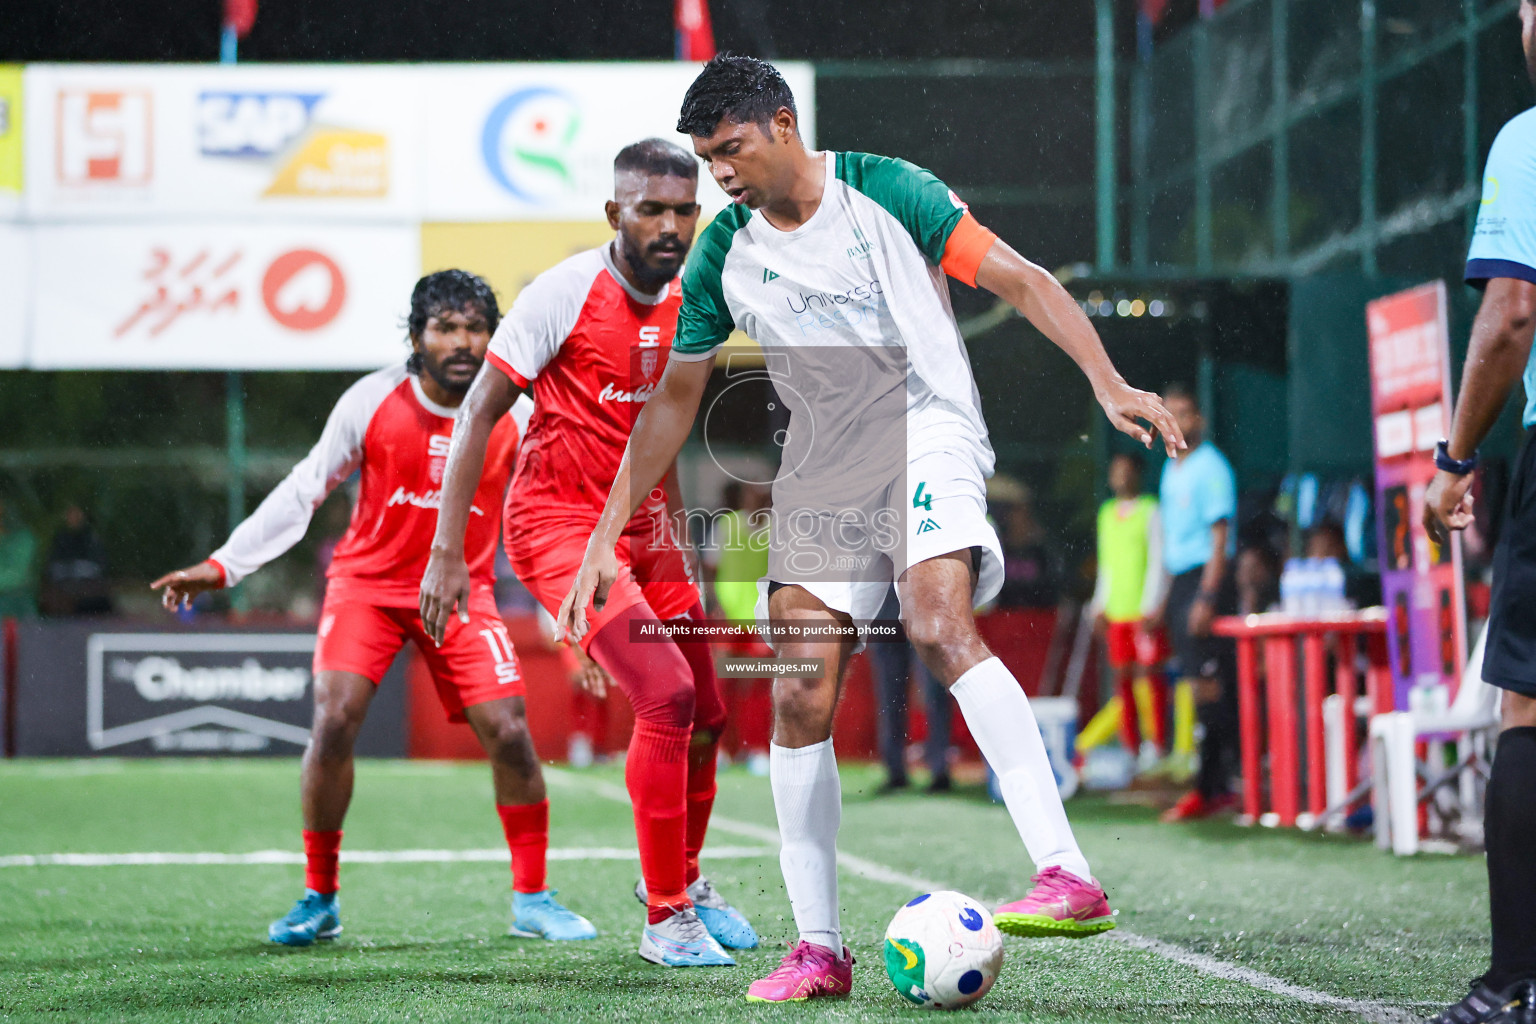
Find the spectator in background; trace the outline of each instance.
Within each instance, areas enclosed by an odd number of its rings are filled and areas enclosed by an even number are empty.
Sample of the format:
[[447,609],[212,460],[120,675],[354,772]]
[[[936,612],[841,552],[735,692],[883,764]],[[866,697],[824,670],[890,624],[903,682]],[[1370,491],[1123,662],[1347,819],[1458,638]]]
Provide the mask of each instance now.
[[[952,787],[948,763],[952,716],[951,701],[945,689],[923,664],[903,633],[900,639],[869,643],[867,648],[876,687],[878,744],[887,775],[882,791],[904,790],[909,784],[906,761],[909,680],[915,677],[927,717],[928,735],[924,745],[925,760],[931,776],[928,791],[932,793],[946,792]],[[901,607],[893,585],[877,617],[880,621],[899,622]]]
[[36,540],[30,530],[10,513],[0,498],[0,618],[33,616],[37,612],[34,591],[33,562],[36,550]]
[[1182,676],[1193,682],[1199,722],[1203,728],[1197,784],[1164,815],[1166,822],[1201,818],[1232,807],[1236,802],[1231,790],[1238,739],[1235,681],[1235,649],[1231,640],[1213,637],[1210,628],[1215,615],[1235,612],[1235,595],[1227,567],[1235,546],[1236,487],[1234,474],[1225,456],[1204,437],[1205,421],[1195,397],[1184,387],[1169,386],[1163,401],[1183,432],[1189,447],[1165,463],[1160,486],[1164,568],[1170,578],[1163,614]]
[[1281,567],[1279,556],[1266,544],[1255,544],[1244,547],[1238,554],[1235,565],[1235,578],[1237,597],[1236,613],[1240,615],[1260,614],[1271,610],[1280,600],[1279,582]]
[[[1111,457],[1108,473],[1112,497],[1101,506],[1097,519],[1097,582],[1088,610],[1094,620],[1096,630],[1102,634],[1120,702],[1121,741],[1126,751],[1150,767],[1167,749],[1167,686],[1159,667],[1168,655],[1162,629],[1147,627],[1161,605],[1163,580],[1161,525],[1157,499],[1141,493],[1141,464],[1139,458],[1123,451]],[[1145,701],[1138,702],[1135,684],[1138,675],[1148,680]],[[1144,703],[1152,721],[1141,723],[1140,705]]]
[[65,507],[62,526],[53,535],[46,564],[43,600],[44,610],[52,616],[110,614],[113,609],[108,584],[108,567],[105,546],[78,504],[72,503]]
[[1030,488],[1018,481],[999,473],[986,482],[988,503],[997,526],[1004,557],[1004,582],[996,602],[998,607],[1056,607],[1059,595],[1062,575],[1057,555],[1046,531],[1036,518]]

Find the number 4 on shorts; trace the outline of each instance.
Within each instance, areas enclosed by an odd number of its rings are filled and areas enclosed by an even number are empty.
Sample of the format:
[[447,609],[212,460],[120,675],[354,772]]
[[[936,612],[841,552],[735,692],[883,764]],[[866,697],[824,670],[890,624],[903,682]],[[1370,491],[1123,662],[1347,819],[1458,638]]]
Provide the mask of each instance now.
[[924,493],[926,481],[920,481],[915,490],[912,501],[913,508],[922,508],[928,511],[932,511],[931,507],[932,495]]

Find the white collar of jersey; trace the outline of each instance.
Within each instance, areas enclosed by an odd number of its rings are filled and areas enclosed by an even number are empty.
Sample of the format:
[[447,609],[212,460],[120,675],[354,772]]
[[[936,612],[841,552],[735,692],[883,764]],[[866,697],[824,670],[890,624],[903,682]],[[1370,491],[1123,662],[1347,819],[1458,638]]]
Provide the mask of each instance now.
[[753,210],[752,219],[760,223],[766,236],[784,239],[797,237],[809,230],[818,220],[833,198],[837,180],[835,170],[835,153],[829,150],[822,153],[824,165],[824,188],[822,198],[815,211],[799,226],[790,230],[779,229],[769,222],[760,209]]
[[410,382],[413,393],[420,405],[428,411],[438,416],[450,419],[455,419],[458,411],[456,408],[444,406],[433,401],[426,394],[420,383],[419,378],[415,375],[410,375]]
[[665,301],[672,289],[672,281],[655,295],[647,295],[632,286],[615,263],[612,253],[614,242],[601,246],[601,255],[607,271],[620,285],[632,299],[639,303],[647,305],[658,305]]

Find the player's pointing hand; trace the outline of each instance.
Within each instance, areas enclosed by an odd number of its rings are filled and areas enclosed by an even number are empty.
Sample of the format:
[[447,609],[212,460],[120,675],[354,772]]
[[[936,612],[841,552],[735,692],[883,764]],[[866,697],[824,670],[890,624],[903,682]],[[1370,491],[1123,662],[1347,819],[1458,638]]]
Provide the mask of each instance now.
[[1157,395],[1137,389],[1121,380],[1107,385],[1098,397],[1106,415],[1115,428],[1138,441],[1148,448],[1152,447],[1155,433],[1161,435],[1168,457],[1172,458],[1187,445],[1177,422]]
[[161,597],[163,608],[173,612],[181,608],[189,608],[194,598],[205,591],[220,589],[224,586],[225,577],[222,569],[212,561],[206,561],[166,574],[149,585],[152,590],[163,590]]
[[424,630],[437,645],[442,644],[450,616],[457,609],[461,622],[468,623],[469,617],[470,575],[463,554],[455,555],[434,548],[421,582],[419,598],[419,608]]
[[558,627],[573,639],[579,640],[585,636],[589,628],[586,609],[590,603],[597,611],[605,606],[610,589],[617,577],[619,566],[612,548],[596,551],[589,547],[568,593],[562,602],[556,618]]

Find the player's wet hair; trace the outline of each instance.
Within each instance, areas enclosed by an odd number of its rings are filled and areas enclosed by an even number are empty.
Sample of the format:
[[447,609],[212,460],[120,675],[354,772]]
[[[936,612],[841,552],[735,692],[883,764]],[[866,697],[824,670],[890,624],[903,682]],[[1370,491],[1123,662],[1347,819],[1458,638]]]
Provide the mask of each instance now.
[[[407,332],[413,342],[420,338],[428,322],[435,316],[445,312],[456,312],[471,309],[478,311],[485,318],[490,332],[494,334],[500,319],[499,306],[494,292],[485,279],[463,270],[451,269],[432,273],[419,279],[412,292],[410,311],[406,321]],[[422,370],[421,354],[413,348],[406,365],[408,373],[419,375]]]
[[780,108],[786,108],[798,116],[793,93],[775,66],[756,58],[725,53],[718,55],[708,62],[686,92],[676,127],[679,132],[698,137],[706,137],[714,134],[722,120],[728,119],[738,124],[755,123],[764,128]]
[[615,177],[627,171],[638,171],[648,176],[674,176],[697,181],[699,169],[696,158],[676,144],[659,138],[648,138],[628,145],[619,151],[614,160]]

